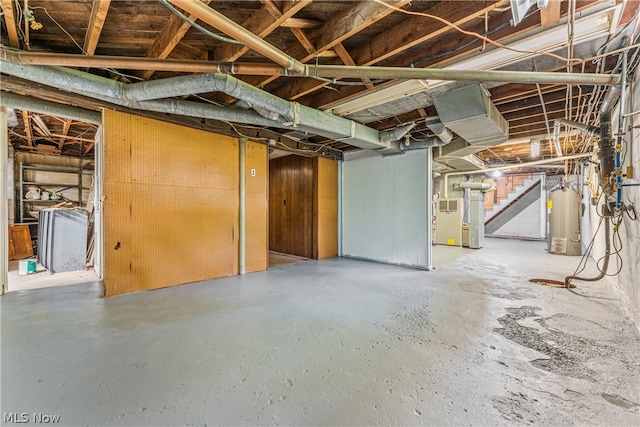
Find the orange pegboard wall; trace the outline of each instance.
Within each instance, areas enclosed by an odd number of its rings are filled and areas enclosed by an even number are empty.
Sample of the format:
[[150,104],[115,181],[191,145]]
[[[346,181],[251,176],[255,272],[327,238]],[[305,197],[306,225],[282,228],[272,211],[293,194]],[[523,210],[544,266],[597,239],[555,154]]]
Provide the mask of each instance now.
[[238,262],[239,151],[237,139],[127,114],[104,111],[104,283],[106,296],[142,291],[237,274]]
[[338,248],[338,165],[336,161],[323,158],[316,158],[314,206],[314,211],[315,219],[314,223],[316,236],[314,255],[316,259],[323,259],[337,256]]

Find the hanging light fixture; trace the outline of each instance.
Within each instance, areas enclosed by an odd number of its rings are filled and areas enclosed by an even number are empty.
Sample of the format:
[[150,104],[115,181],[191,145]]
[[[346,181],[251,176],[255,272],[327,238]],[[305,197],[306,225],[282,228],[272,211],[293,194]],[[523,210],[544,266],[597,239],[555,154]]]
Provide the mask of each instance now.
[[530,144],[530,151],[531,157],[539,157],[540,155],[540,141],[538,140],[532,140]]

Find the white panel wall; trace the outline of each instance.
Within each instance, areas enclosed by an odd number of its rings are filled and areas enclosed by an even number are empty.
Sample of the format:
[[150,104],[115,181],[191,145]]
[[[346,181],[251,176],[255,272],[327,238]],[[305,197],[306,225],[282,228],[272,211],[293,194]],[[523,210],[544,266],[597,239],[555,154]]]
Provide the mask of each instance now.
[[342,235],[342,244],[343,256],[352,257],[422,268],[428,268],[428,253],[431,249],[428,232],[431,205],[427,187],[427,180],[431,175],[427,150],[416,150],[400,155],[383,157],[371,152],[347,153],[343,162]]
[[537,239],[545,239],[546,201],[542,195],[545,193],[543,189],[544,181],[544,177],[541,177],[542,183],[539,188],[534,190],[538,196],[538,199],[518,214],[513,219],[497,230],[494,234],[499,235]]

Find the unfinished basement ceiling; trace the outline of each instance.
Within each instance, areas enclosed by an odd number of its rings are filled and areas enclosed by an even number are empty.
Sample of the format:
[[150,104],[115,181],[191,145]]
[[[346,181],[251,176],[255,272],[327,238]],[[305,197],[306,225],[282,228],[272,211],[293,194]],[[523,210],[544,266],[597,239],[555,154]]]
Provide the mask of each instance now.
[[[513,26],[512,0],[461,1],[285,1],[204,1],[208,6],[294,58],[306,64],[436,68],[485,69],[587,73],[616,73],[617,53],[568,66],[567,57],[588,59],[621,46],[619,34],[629,22],[636,22],[640,1],[595,0],[551,2],[540,11],[533,0],[521,22]],[[229,43],[222,32],[192,15],[190,19],[211,33],[206,34],[177,16],[160,0],[77,0],[0,0],[3,10],[1,34],[3,50],[16,49],[27,52],[103,56],[274,64],[253,49]],[[404,95],[401,84],[415,85],[415,81],[400,81],[360,78],[319,80],[310,78],[235,74],[240,79],[284,99],[342,115],[381,131],[406,123],[416,123],[410,135],[417,139],[434,136],[426,125],[439,118],[430,98],[439,93],[483,81],[428,82]],[[508,141],[475,154],[488,165],[519,163],[557,155],[548,136],[555,119],[564,118],[594,124],[606,86],[488,82],[492,102],[509,124]],[[10,139],[15,149],[52,154],[91,156],[97,125],[26,111],[16,110],[17,123],[10,128]],[[355,146],[305,132],[225,123],[214,120],[137,111],[136,113],[235,136],[239,134],[277,141],[279,147],[336,158]],[[128,111],[125,107],[65,92],[65,87],[51,87],[3,74],[1,90],[96,111],[106,108]],[[128,83],[172,77],[186,73],[135,69],[124,66],[76,69]],[[185,100],[236,108],[235,99],[219,92],[182,96]],[[563,155],[589,150],[592,141],[578,132],[563,138]],[[515,54],[513,50],[492,45],[494,41],[513,49],[527,50],[526,38],[547,42],[544,54]],[[531,158],[530,140],[540,140],[540,157]],[[180,11],[191,0],[170,0]],[[34,114],[46,123],[43,130]],[[574,42],[566,46],[572,30]],[[479,39],[478,34],[488,37],[490,41]]]

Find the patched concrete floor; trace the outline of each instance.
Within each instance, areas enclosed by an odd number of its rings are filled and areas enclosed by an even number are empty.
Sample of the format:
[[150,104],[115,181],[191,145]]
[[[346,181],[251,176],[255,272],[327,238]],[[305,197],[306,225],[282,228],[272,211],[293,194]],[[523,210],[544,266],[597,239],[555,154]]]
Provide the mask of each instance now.
[[[428,272],[346,259],[310,261],[278,267],[270,271],[106,299],[97,298],[101,288],[97,283],[10,293],[2,297],[1,412],[26,413],[32,422],[34,413],[60,415],[62,425],[575,425],[638,425],[640,421],[640,336],[621,308],[615,290],[605,281],[578,284],[574,292],[529,283],[528,278],[561,279],[575,269],[579,258],[545,254],[545,243],[487,239],[485,249],[460,251],[441,248],[437,270]],[[596,275],[592,263],[585,274]]]

